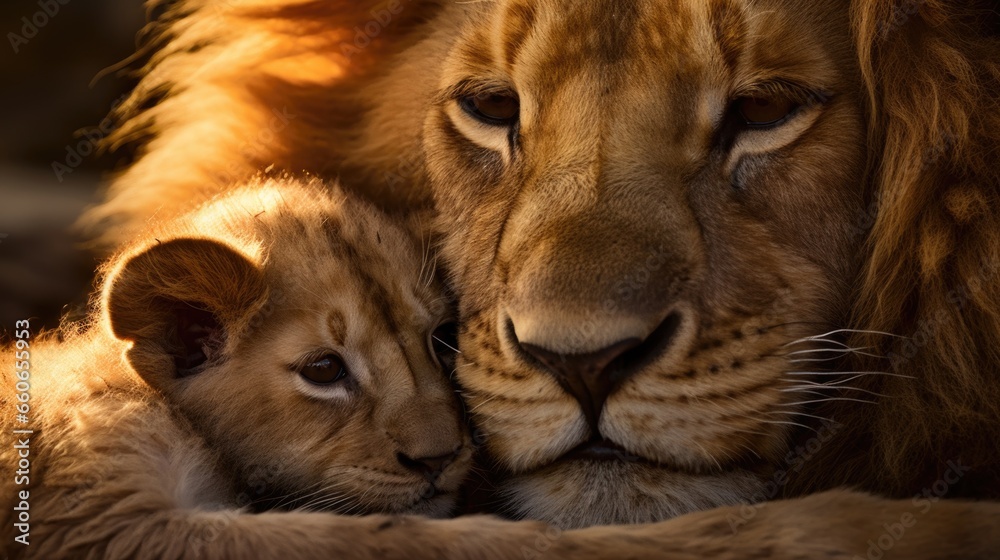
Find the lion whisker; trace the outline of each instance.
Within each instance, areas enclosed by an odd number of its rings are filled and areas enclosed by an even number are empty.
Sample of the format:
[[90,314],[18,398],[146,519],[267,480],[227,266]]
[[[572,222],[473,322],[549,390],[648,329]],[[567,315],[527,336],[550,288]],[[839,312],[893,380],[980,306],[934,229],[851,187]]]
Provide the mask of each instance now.
[[346,493],[337,492],[333,494],[321,496],[307,502],[298,508],[295,509],[298,511],[311,511],[335,509],[344,503],[352,499],[352,496]]
[[810,321],[789,321],[789,322],[767,325],[761,328],[769,329],[767,330],[792,326],[795,325],[825,325],[829,326],[829,324],[824,322]]
[[792,371],[790,372],[785,372],[789,375],[801,375],[824,376],[833,376],[854,375],[858,377],[865,376],[882,376],[915,379],[913,376],[888,372],[858,372],[860,371],[842,372],[831,371],[829,372],[802,372]]
[[[422,249],[422,259],[420,271],[418,275],[418,284],[425,288],[429,287],[433,283],[437,268],[437,253],[433,251],[431,239],[421,239]],[[426,279],[424,276],[426,271]]]
[[783,403],[778,406],[796,406],[833,401],[849,401],[870,404],[877,404],[877,402],[868,400],[850,398],[848,397],[828,397],[822,399],[803,401],[792,403]]
[[458,354],[459,354],[463,353],[456,348],[445,342],[438,337],[436,336],[432,336],[432,338],[448,348]]
[[337,481],[332,482],[324,485],[319,489],[304,496],[300,496],[295,498],[302,503],[295,509],[303,509],[313,507],[320,503],[343,496],[347,496],[348,494],[340,490],[341,483]]
[[[479,403],[475,405],[468,408],[469,413],[473,413],[477,412],[480,408],[487,405],[499,400],[499,398],[492,396],[484,395]],[[464,395],[463,393],[463,398],[468,398]]]
[[790,425],[795,426],[810,430],[818,433],[818,429],[799,423],[790,421],[778,420],[764,420],[756,417],[755,421],[769,424]]
[[430,247],[427,239],[422,235],[420,240],[421,244],[421,264],[418,273],[418,285],[423,285],[423,280],[426,266],[429,259]]
[[[843,354],[834,356],[822,358],[799,358],[787,361],[790,363],[818,363],[835,361],[844,358]],[[853,352],[853,354],[866,356],[874,358],[883,359],[885,356],[862,352]]]
[[[792,392],[809,393],[819,395],[824,395],[814,390],[823,389],[848,390],[861,392],[883,398],[890,398],[889,396],[862,388],[848,386],[832,385],[817,383],[812,383],[805,385],[800,385],[780,390],[780,392]],[[809,389],[807,391],[802,389]]]
[[297,511],[311,511],[334,510],[350,500],[350,496],[342,494],[338,494],[325,497],[325,498],[312,501],[302,507]]
[[828,347],[813,348],[788,352],[782,356],[810,355],[811,354],[834,354],[833,356],[820,358],[816,357],[802,358],[791,360],[792,363],[803,362],[815,362],[830,361],[838,359],[847,354],[861,355],[880,359],[885,357],[865,351],[875,349],[871,346],[859,347],[854,347],[839,341],[814,338],[811,337],[788,342],[781,347],[785,348],[799,344],[810,343],[820,343],[834,346],[833,348]]
[[794,351],[784,354],[784,356],[790,356],[815,353],[834,353],[841,354],[853,353],[864,354],[863,350],[871,349],[868,347],[860,347],[856,348],[820,348]]
[[870,334],[879,335],[903,339],[908,339],[909,337],[882,331],[844,328],[840,328],[829,332],[800,339],[798,340],[819,340],[837,334],[847,333],[856,334]]
[[719,470],[722,471],[723,469],[722,465],[716,457],[710,453],[708,451],[705,447],[698,442],[692,439],[691,442],[699,448],[705,455],[707,457],[714,461]]
[[[826,395],[817,391],[815,391],[804,389],[800,389],[793,391],[800,394],[807,395],[813,395],[822,397]],[[792,390],[782,390],[782,392],[789,392]]]
[[[796,344],[812,343],[816,342],[820,342],[837,346],[845,348],[849,348],[849,345],[843,342],[835,340],[804,338],[806,339],[798,339],[787,343],[782,346],[788,346]],[[867,347],[861,349],[867,349]]]
[[789,360],[790,363],[809,362],[815,362],[819,361],[826,362],[838,359],[847,354],[855,354],[859,356],[869,356],[873,358],[882,358],[886,357],[868,352],[863,352],[869,348],[817,348],[810,350],[798,350],[783,355],[788,356],[796,356],[805,354],[833,353],[837,355],[826,358],[797,358],[793,360]]
[[805,379],[799,379],[795,378],[791,379],[784,379],[784,383],[813,383],[824,386],[838,386],[843,385],[857,379],[860,379],[864,375],[853,375],[853,376],[840,380],[823,381],[819,382],[811,382]]
[[793,415],[797,417],[807,417],[819,420],[826,422],[832,422],[832,420],[828,418],[810,414],[803,413],[795,411],[769,411],[765,414],[782,414]]
[[[323,486],[323,481],[318,481],[296,492],[292,492],[273,498],[279,501],[273,506],[277,509],[289,504],[296,500],[303,500],[329,489],[334,485]],[[303,495],[301,493],[316,487],[320,487],[316,491]]]
[[353,515],[356,513],[361,513],[364,507],[365,500],[369,495],[375,488],[371,486],[362,493],[360,497],[355,498],[355,503],[347,508],[344,512],[344,514],[349,515]]

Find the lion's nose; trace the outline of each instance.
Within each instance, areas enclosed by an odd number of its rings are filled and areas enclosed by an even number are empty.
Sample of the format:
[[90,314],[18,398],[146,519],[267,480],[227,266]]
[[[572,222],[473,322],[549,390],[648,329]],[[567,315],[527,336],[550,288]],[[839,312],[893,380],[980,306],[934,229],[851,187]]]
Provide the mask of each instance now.
[[[528,355],[535,359],[548,373],[552,375],[563,389],[578,401],[593,432],[597,434],[600,415],[606,401],[612,393],[623,381],[657,357],[672,339],[680,323],[679,314],[672,314],[644,338],[626,338],[596,351],[583,354],[562,354],[525,341],[517,341],[519,347]],[[512,324],[512,335],[517,338],[516,327]]]
[[592,428],[596,428],[600,413],[607,398],[622,376],[622,371],[607,371],[614,360],[642,343],[639,339],[632,338],[624,340],[593,353],[577,355],[567,355],[551,352],[541,347],[522,342],[519,347],[539,361],[556,379],[562,388],[579,402],[588,421]]

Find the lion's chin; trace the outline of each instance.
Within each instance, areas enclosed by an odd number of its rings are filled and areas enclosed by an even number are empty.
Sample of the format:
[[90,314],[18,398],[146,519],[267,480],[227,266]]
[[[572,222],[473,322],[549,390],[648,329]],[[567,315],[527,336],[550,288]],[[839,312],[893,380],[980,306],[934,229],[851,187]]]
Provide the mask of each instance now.
[[503,492],[508,499],[514,516],[545,521],[565,529],[579,528],[593,525],[626,524],[653,522],[711,508],[752,502],[754,497],[762,494],[763,482],[759,476],[743,469],[709,474],[692,474],[661,468],[645,462],[594,460],[561,460],[542,469],[508,479],[503,486]]

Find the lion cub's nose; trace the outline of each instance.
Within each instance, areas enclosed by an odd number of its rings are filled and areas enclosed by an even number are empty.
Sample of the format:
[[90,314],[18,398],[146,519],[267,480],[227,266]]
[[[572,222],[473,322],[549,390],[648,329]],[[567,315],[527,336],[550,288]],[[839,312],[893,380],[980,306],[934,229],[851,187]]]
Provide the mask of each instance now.
[[432,482],[440,475],[443,471],[456,457],[456,453],[449,453],[442,455],[431,457],[422,457],[412,458],[403,453],[397,453],[397,459],[400,464],[409,470],[422,475]]
[[[626,379],[656,358],[672,339],[680,323],[680,315],[672,314],[644,338],[626,338],[596,351],[580,354],[566,354],[555,352],[538,345],[518,340],[517,344],[528,355],[535,359],[548,373],[552,375],[563,389],[578,401],[593,433],[598,433],[598,423],[604,404],[613,391]],[[510,329],[516,340],[517,336],[515,327]]]

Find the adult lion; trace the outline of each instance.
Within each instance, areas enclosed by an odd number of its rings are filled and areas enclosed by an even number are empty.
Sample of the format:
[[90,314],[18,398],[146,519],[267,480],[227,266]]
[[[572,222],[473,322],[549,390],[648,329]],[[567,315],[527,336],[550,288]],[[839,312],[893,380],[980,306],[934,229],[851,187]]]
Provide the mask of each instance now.
[[[120,112],[124,120],[115,143],[150,136],[141,157],[114,182],[107,201],[87,217],[113,243],[152,213],[170,213],[267,168],[332,176],[393,208],[436,203],[441,215],[442,252],[462,307],[458,377],[502,482],[508,512],[569,526],[658,520],[697,510],[848,486],[891,498],[915,498],[906,513],[918,521],[941,497],[1000,498],[1000,379],[1000,310],[997,138],[1000,127],[1000,22],[991,2],[924,1],[550,0],[337,2],[300,0],[185,0],[171,4],[155,32],[144,80]],[[883,503],[847,494],[829,516],[857,506],[860,530],[881,549]],[[723,517],[734,532],[762,518],[748,507]],[[847,551],[866,554],[865,538]]]

